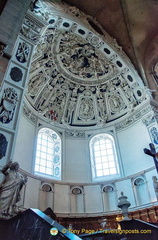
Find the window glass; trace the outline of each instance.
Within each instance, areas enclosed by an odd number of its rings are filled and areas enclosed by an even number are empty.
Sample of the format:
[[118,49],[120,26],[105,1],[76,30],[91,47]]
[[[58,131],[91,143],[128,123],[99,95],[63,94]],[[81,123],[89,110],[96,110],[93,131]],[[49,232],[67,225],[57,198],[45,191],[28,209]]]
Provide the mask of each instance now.
[[56,179],[61,179],[61,139],[59,135],[54,131],[51,129],[47,128],[43,128],[39,130],[37,138],[37,142],[36,155],[35,162],[34,173],[40,175],[47,177],[50,177]]
[[91,139],[89,144],[90,148],[90,155],[91,159],[92,167],[93,178],[107,177],[113,175],[115,178],[115,175],[119,175],[119,170],[117,157],[116,153],[115,142],[113,136],[109,134],[103,133],[104,134],[100,134],[96,135]]

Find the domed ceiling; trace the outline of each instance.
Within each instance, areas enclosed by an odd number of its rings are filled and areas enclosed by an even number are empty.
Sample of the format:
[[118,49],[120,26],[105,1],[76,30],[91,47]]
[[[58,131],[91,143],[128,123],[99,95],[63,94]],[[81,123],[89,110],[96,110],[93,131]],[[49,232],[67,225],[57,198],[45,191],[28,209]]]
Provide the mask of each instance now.
[[74,7],[70,7],[65,4],[56,5],[41,1],[37,1],[38,5],[33,9],[34,13],[46,20],[48,25],[40,40],[35,48],[30,73],[28,87],[26,94],[26,98],[28,103],[35,111],[38,116],[54,124],[66,127],[101,127],[120,120],[125,117],[130,113],[135,111],[149,97],[148,92],[134,68],[132,64],[114,38],[112,38],[93,20]]

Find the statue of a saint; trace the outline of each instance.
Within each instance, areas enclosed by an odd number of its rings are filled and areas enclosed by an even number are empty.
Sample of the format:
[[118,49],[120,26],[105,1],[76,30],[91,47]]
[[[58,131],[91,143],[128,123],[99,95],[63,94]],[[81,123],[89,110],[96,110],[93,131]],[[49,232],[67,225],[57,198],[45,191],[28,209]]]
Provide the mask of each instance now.
[[2,172],[5,176],[4,180],[3,181],[0,186],[0,214],[4,216],[13,216],[15,212],[16,204],[19,200],[20,202],[20,192],[23,186],[27,181],[27,177],[23,175],[18,171],[19,167],[19,164],[16,162],[9,161],[8,164],[7,164],[3,167]]
[[153,185],[157,199],[158,201],[158,180],[156,176],[154,176],[152,177],[153,183]]

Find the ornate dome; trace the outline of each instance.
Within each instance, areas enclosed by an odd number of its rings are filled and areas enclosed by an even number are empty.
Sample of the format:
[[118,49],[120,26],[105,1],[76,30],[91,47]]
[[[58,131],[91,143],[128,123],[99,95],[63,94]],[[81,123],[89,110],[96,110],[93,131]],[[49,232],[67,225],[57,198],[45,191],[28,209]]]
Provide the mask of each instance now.
[[132,113],[148,99],[149,95],[141,80],[130,61],[121,48],[116,42],[116,40],[111,38],[96,22],[91,20],[89,16],[86,16],[77,9],[60,4],[56,11],[55,6],[37,1],[40,3],[34,12],[43,17],[47,24],[45,31],[39,40],[35,48],[30,73],[28,87],[26,94],[26,100],[30,107],[39,116],[45,120],[64,127],[98,127],[121,121]]

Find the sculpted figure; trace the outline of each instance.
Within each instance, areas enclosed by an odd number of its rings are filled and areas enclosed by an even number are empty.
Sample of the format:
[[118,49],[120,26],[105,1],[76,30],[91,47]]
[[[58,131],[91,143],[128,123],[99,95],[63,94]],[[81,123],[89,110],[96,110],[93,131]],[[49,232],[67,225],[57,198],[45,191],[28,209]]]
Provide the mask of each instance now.
[[23,186],[27,181],[27,180],[26,176],[24,176],[18,171],[19,167],[19,164],[16,162],[8,161],[10,162],[3,167],[2,172],[5,176],[4,180],[3,181],[0,186],[0,214],[4,216],[10,216],[14,215],[14,211],[16,207],[16,204],[19,200],[20,202],[20,192]]
[[158,201],[158,180],[156,176],[154,176],[152,177],[153,183],[153,185],[157,199]]

